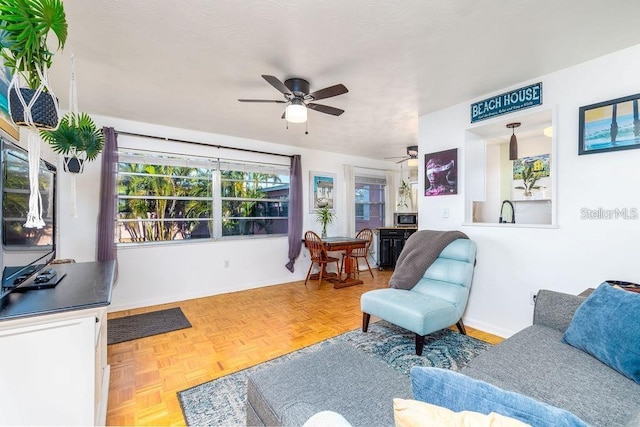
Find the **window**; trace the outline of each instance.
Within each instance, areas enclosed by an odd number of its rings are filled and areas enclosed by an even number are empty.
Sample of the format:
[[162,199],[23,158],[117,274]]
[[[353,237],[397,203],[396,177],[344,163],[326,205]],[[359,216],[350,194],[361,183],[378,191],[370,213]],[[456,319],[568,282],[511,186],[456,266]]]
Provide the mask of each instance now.
[[182,157],[132,151],[119,153],[118,186],[117,243],[128,243],[213,239],[230,236],[241,236],[286,234],[289,191],[289,167],[254,163],[229,162],[218,159]]
[[261,234],[286,234],[288,225],[289,177],[289,170],[277,170],[272,166],[250,164],[222,163],[220,167],[222,226],[222,236],[254,235]]
[[374,229],[384,226],[385,218],[384,219],[385,205],[385,190],[386,182],[385,178],[362,176],[355,175],[355,222],[356,230],[360,230],[364,228],[369,228]]

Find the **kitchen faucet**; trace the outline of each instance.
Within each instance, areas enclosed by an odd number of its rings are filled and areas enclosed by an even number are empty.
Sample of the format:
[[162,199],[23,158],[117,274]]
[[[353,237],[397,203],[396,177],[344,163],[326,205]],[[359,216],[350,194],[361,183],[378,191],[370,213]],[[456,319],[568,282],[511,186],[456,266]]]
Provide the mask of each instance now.
[[499,220],[499,223],[505,223],[509,222],[505,220],[503,218],[504,205],[507,204],[511,207],[512,215],[510,223],[515,223],[515,210],[514,206],[512,202],[508,200],[504,200],[502,203],[501,208]]

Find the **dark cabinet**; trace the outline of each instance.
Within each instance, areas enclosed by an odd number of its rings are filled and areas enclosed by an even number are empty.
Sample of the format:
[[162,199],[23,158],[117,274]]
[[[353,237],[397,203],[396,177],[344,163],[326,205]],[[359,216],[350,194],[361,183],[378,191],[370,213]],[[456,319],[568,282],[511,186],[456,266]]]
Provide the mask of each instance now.
[[380,270],[387,268],[394,268],[406,241],[417,229],[401,228],[381,228],[379,231],[379,259],[378,266]]

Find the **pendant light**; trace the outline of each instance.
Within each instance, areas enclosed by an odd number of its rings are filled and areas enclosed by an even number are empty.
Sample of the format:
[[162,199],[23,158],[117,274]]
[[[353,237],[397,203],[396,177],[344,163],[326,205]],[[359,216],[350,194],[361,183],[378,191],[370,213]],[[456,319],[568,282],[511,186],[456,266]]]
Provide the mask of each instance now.
[[513,133],[510,139],[509,148],[509,160],[517,160],[518,158],[518,152],[517,139],[515,135],[515,128],[520,126],[522,124],[519,122],[514,122],[506,125],[507,128],[511,128]]

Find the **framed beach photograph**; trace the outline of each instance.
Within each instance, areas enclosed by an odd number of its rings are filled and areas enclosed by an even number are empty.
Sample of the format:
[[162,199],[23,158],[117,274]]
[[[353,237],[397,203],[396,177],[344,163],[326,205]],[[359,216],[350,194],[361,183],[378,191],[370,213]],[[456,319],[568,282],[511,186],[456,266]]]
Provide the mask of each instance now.
[[426,154],[425,157],[425,196],[429,196],[452,195],[457,194],[458,185],[457,178],[457,148],[448,150]]
[[638,101],[640,98],[640,94],[624,97],[585,106],[579,108],[579,155],[640,148],[640,125]]
[[336,175],[332,173],[310,171],[310,187],[311,191],[310,200],[310,212],[314,212],[323,207],[328,206],[331,211],[335,213],[336,181]]

